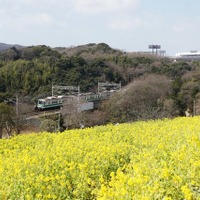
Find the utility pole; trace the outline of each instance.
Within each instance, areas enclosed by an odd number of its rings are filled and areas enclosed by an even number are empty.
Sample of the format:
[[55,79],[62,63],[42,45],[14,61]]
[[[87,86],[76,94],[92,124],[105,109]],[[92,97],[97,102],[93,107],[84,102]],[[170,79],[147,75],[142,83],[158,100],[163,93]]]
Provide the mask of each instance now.
[[54,89],[53,86],[53,82],[52,84],[52,98],[53,96],[54,92],[53,89]]
[[121,82],[120,80],[119,86],[119,90],[121,90]]
[[77,98],[78,102],[78,106],[77,111],[79,111],[80,107],[80,86],[78,86],[78,98],[77,96],[78,100]]
[[99,87],[99,80],[98,82],[98,95],[100,90]]
[[19,101],[18,94],[16,94],[16,115],[18,119],[19,113]]

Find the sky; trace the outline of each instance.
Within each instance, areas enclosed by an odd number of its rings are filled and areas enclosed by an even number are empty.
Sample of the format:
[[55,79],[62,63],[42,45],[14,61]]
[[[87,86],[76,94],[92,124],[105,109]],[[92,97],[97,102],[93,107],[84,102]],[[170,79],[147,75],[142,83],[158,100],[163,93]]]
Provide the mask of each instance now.
[[82,45],[90,43],[105,43],[115,49],[119,49],[127,52],[150,51],[149,45],[161,45],[161,50],[166,50],[166,55],[173,56],[179,52],[188,52],[192,50],[200,51],[200,0],[0,0],[0,43],[14,44],[18,44],[26,46],[39,45],[44,45],[52,47],[68,47]]

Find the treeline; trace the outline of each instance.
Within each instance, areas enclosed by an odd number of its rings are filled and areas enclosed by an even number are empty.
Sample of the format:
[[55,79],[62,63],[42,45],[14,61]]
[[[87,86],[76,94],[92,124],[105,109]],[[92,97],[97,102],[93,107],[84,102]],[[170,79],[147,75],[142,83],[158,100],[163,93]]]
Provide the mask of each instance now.
[[[174,115],[184,115],[186,109],[192,110],[194,105],[194,100],[198,99],[200,88],[200,62],[175,62],[167,58],[162,58],[150,55],[127,53],[111,48],[106,44],[102,43],[98,44],[90,44],[83,46],[67,48],[57,48],[53,49],[44,45],[38,46],[34,46],[18,49],[14,47],[8,50],[0,52],[0,103],[8,98],[12,98],[16,93],[22,96],[27,96],[31,99],[47,96],[51,94],[51,88],[52,84],[72,85],[80,86],[82,92],[91,91],[96,93],[98,81],[121,82],[123,87],[129,85],[133,85],[134,89],[128,93],[133,96],[137,96],[139,92],[133,92],[133,90],[140,91],[134,84],[139,81],[144,88],[142,90],[141,99],[135,100],[134,106],[145,101],[142,97],[148,94],[157,97],[153,100],[154,106],[148,100],[145,104],[149,104],[149,109],[157,106],[157,101],[165,102],[165,108],[168,101],[173,104],[171,114]],[[160,85],[164,85],[161,87],[165,92],[164,88],[168,88],[166,93],[161,95],[162,99],[153,91],[161,86]],[[158,83],[149,90],[149,86],[154,84],[149,79],[150,75],[155,75],[150,77],[155,80],[157,76],[165,78],[158,78],[160,82]],[[131,113],[133,109],[125,100],[128,96],[127,93],[118,98],[124,98],[124,104],[129,106],[129,108],[122,108],[127,111],[129,109]],[[123,116],[127,120],[131,120],[133,115],[138,115],[138,113],[128,115],[126,111],[126,114],[118,113],[119,116]],[[114,121],[119,121],[116,112],[113,116]],[[147,105],[142,105],[145,111]],[[113,100],[111,105],[115,105]],[[141,106],[140,111],[143,110]],[[119,104],[119,101],[115,103]]]
[[51,92],[51,84],[74,85],[81,85],[81,91],[95,90],[97,86],[98,81],[111,81],[118,82],[123,79],[120,73],[112,69],[109,65],[104,58],[100,58],[96,57],[95,59],[88,61],[80,56],[74,55],[69,57],[64,54],[62,54],[57,51],[45,46],[34,46],[21,49],[12,48],[6,51],[0,53],[0,98],[1,102],[6,96],[11,96],[17,92],[24,95],[30,95],[34,96],[43,94],[46,95]]

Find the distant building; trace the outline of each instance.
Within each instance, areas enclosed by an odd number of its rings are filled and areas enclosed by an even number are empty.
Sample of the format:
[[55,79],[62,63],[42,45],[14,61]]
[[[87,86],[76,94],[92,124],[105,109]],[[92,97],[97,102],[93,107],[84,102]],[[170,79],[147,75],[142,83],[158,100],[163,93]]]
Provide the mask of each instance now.
[[191,52],[177,53],[176,54],[176,55],[175,59],[178,60],[192,61],[193,60],[200,60],[200,52],[196,51],[189,51]]

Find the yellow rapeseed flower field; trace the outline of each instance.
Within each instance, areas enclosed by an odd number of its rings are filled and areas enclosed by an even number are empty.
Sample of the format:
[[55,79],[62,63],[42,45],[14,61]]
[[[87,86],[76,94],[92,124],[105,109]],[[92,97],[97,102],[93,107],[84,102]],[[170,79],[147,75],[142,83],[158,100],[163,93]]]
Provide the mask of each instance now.
[[200,199],[200,117],[180,118],[142,122],[136,122],[127,124],[100,126],[78,130],[69,130],[62,133],[41,133],[37,134],[21,135],[8,139],[0,140],[0,200],[30,200],[51,199],[62,200],[77,199],[120,200],[193,200]]

